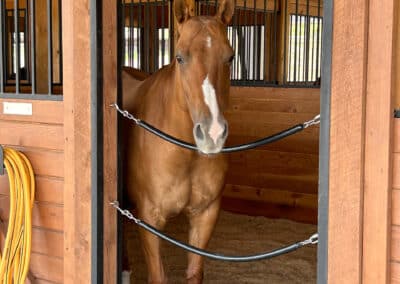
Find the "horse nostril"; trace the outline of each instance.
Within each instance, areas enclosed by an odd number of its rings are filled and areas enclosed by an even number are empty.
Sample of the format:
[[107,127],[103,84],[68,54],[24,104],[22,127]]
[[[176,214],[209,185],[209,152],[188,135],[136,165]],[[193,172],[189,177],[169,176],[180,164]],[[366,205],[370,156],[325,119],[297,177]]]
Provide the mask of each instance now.
[[227,123],[224,123],[224,129],[222,135],[223,138],[226,138],[228,133],[228,127]]
[[204,140],[204,133],[202,129],[200,124],[197,124],[195,127],[195,135],[198,140]]

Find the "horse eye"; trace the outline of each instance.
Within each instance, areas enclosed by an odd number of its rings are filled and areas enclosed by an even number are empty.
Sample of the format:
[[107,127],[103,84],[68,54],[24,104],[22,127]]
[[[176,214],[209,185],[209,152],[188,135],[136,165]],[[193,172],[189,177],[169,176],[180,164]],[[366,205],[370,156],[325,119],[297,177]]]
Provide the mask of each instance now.
[[228,62],[231,64],[233,61],[235,57],[233,54],[229,59]]
[[184,60],[182,56],[180,55],[176,55],[176,59],[179,64],[183,64],[184,62]]

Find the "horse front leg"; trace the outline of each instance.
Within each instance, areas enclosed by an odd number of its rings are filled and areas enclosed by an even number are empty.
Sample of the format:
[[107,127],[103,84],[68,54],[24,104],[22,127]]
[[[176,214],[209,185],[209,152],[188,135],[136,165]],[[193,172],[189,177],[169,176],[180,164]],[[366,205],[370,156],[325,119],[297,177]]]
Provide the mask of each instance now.
[[[188,214],[190,226],[189,235],[189,243],[194,246],[202,249],[206,248],[215,226],[217,220],[220,207],[220,198],[219,200],[214,201],[211,205],[201,212],[199,212]],[[197,254],[189,253],[188,256],[188,268],[186,272],[187,279],[187,283],[194,284],[202,283],[203,277],[203,258]]]
[[[167,284],[167,278],[163,267],[161,255],[160,250],[160,239],[151,233],[141,228],[139,231],[141,240],[142,247],[148,271],[148,283],[155,284]],[[141,215],[140,213],[138,217],[159,230],[163,230],[167,219],[159,214],[149,214],[144,212],[152,212],[148,210],[146,211],[144,210]]]

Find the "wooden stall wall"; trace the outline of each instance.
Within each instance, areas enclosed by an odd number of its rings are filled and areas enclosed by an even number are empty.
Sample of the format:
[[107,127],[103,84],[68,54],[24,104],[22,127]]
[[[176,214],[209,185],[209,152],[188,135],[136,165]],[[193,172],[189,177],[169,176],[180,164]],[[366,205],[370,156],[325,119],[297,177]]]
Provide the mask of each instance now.
[[[308,223],[317,223],[318,189],[318,156],[319,126],[313,126],[301,132],[274,143],[253,150],[229,154],[230,164],[227,179],[227,184],[224,192],[223,209],[247,214],[262,215],[270,217],[285,218]],[[320,109],[319,88],[266,88],[232,87],[230,107],[227,117],[229,124],[229,132],[228,145],[234,145],[256,140],[281,131],[299,123],[309,120],[319,113]]]
[[[64,152],[63,115],[63,102],[57,101],[33,101],[0,99],[0,144],[20,150],[28,156],[35,172],[36,182],[36,192],[32,218],[33,229],[32,242],[32,252],[30,268],[32,275],[37,279],[37,283],[63,283],[63,255],[64,251],[63,240],[64,236],[63,215]],[[32,103],[33,112],[32,116],[3,115],[3,102],[23,102]],[[8,176],[3,174],[0,178],[0,216],[3,221],[7,221],[9,210],[9,197]],[[4,237],[4,232],[2,227],[0,236]]]
[[394,147],[393,170],[393,181],[392,204],[392,237],[391,244],[392,248],[391,261],[391,277],[392,283],[400,283],[400,118],[396,118],[394,124]]
[[[392,203],[392,220],[391,251],[390,274],[392,283],[400,283],[400,118],[394,118],[394,136],[393,143],[394,147],[393,162],[393,180]],[[400,4],[395,1],[395,13],[394,36],[395,49],[394,54],[394,78],[393,82],[394,86],[394,107],[396,110],[400,110],[400,16]]]

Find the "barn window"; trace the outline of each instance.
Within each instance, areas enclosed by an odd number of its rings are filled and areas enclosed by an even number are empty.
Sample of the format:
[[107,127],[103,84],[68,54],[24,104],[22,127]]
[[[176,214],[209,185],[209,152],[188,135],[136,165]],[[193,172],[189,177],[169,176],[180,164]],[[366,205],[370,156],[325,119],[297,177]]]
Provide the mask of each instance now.
[[292,14],[290,17],[289,38],[289,47],[286,78],[289,83],[318,83],[320,78],[321,70],[320,66],[321,60],[322,32],[322,17],[299,15]]
[[122,60],[123,66],[136,68],[149,73],[153,73],[165,65],[170,63],[171,53],[172,53],[170,36],[171,32],[171,20],[168,15],[172,4],[170,1],[134,2],[133,0],[122,0],[123,10],[122,8],[123,27],[123,31],[122,35],[124,43],[123,42]]
[[0,97],[15,98],[32,98],[33,94],[35,98],[57,100],[61,100],[63,78],[62,73],[62,53],[61,0],[20,0],[18,1],[0,1]]
[[[310,87],[319,86],[320,82],[322,34],[322,7],[321,0],[294,0],[290,1],[282,0],[257,1],[237,0],[234,16],[227,30],[229,39],[235,51],[235,56],[231,72],[231,85],[254,86],[285,86]],[[123,65],[139,69],[149,73],[153,73],[163,66],[169,63],[174,54],[173,41],[174,28],[171,16],[172,1],[155,1],[145,0],[137,2],[130,0],[121,0],[124,21],[122,34],[124,42],[122,56]],[[196,10],[199,15],[215,15],[219,3],[210,0],[196,0]]]

